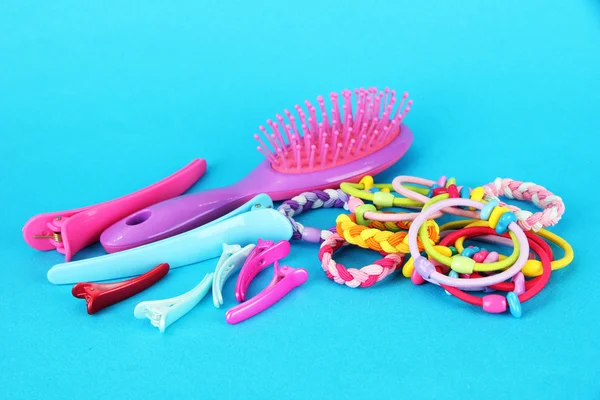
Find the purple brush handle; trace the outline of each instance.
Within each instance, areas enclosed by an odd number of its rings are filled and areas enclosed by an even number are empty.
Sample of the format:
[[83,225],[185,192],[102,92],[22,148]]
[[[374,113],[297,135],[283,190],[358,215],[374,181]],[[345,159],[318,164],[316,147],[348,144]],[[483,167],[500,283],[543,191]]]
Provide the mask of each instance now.
[[100,240],[107,252],[120,251],[157,241],[195,228],[220,217],[237,208],[257,194],[266,193],[275,201],[288,199],[302,192],[330,188],[337,188],[343,182],[356,182],[365,175],[375,175],[391,166],[404,155],[414,140],[412,133],[406,125],[402,125],[399,135],[382,149],[353,162],[314,172],[302,173],[281,173],[272,169],[267,159],[240,181],[229,187],[185,195],[165,201],[142,210],[116,223],[102,233]]
[[107,252],[111,253],[128,249],[176,235],[190,230],[214,220],[234,210],[254,196],[254,190],[243,180],[232,186],[214,189],[199,193],[180,196],[154,205],[141,210],[114,224],[102,233],[100,241]]

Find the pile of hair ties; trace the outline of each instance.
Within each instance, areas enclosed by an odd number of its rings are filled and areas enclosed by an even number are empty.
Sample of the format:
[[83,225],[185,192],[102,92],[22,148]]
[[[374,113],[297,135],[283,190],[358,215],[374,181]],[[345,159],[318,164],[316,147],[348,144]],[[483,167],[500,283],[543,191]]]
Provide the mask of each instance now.
[[[373,286],[401,267],[403,275],[417,285],[427,282],[440,286],[448,294],[491,313],[502,313],[508,310],[515,318],[522,315],[522,304],[537,295],[547,284],[553,271],[566,267],[573,259],[573,250],[565,240],[545,228],[557,224],[564,212],[562,199],[536,184],[498,178],[493,182],[473,189],[457,186],[454,178],[447,179],[443,177],[436,181],[407,176],[397,176],[391,184],[374,184],[372,177],[367,176],[357,184],[343,183],[340,190],[350,197],[337,196],[347,201],[346,206],[352,214],[340,214],[336,220],[335,232],[330,234],[321,233],[322,242],[319,253],[322,268],[330,279],[353,288]],[[333,254],[348,244],[379,252],[384,258],[361,268],[347,268],[333,259]],[[542,210],[535,214],[501,202],[500,197],[531,202]],[[466,245],[466,240],[513,247],[512,253],[505,256],[482,246]],[[464,218],[440,225],[435,221],[446,215]],[[556,260],[550,244],[554,244],[564,251],[562,258]],[[403,208],[412,212],[381,211],[389,208]],[[299,235],[310,228],[299,227]]]

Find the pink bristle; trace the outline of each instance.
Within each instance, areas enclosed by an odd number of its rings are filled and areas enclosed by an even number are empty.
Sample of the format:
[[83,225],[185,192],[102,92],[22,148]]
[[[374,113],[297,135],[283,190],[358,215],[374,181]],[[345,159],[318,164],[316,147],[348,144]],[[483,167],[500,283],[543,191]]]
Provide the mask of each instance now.
[[319,149],[322,153],[326,145],[327,138],[327,134],[325,133],[324,132],[321,136],[320,141],[320,147]]
[[305,136],[305,146],[307,157],[310,155],[310,150],[312,147],[311,142],[312,136],[309,134]]
[[384,126],[387,125],[388,119],[389,117],[387,113],[388,112],[384,112],[382,116],[382,118],[379,122],[377,127],[379,130],[383,129]]
[[286,125],[284,119],[281,115],[277,114],[276,117],[278,120],[286,136],[288,143],[290,143],[290,140],[291,134],[289,130],[289,126]]
[[[255,134],[254,137],[260,144],[263,147],[258,147],[264,149],[265,152],[266,150],[266,153],[272,157],[273,157],[273,155],[270,151],[269,149],[262,140],[258,134]],[[268,156],[267,158],[269,158]]]
[[369,132],[368,135],[371,135],[374,130],[376,130],[378,122],[378,118],[376,115],[373,119],[371,124],[369,128]]
[[408,97],[408,92],[405,92],[402,97],[402,99],[397,109],[394,117],[398,116],[398,115],[400,111],[403,107],[405,101]]
[[304,138],[305,137],[310,134],[310,133],[307,128],[307,125],[306,124],[302,124],[301,126],[303,134]]
[[[309,120],[309,126],[311,130],[312,131],[316,133],[318,128],[317,122],[316,109],[307,99],[305,103],[308,109],[310,117]],[[312,122],[310,122],[311,120],[312,118]]]
[[387,86],[385,89],[384,100],[384,109],[387,108],[388,101],[388,97],[390,90]]
[[387,125],[386,127],[383,127],[383,131],[381,136],[378,142],[379,145],[383,144],[387,141],[390,131]]
[[318,137],[318,129],[315,129],[314,126],[314,122],[311,116],[308,119],[308,125],[309,133],[314,136],[317,137]]
[[331,136],[331,142],[330,146],[332,147],[336,145],[339,141],[339,132],[336,130],[335,132],[334,130]]
[[269,135],[264,126],[260,125],[259,128],[263,133],[269,142],[272,146],[274,150],[275,152],[276,150],[276,143],[272,140],[271,135]]
[[350,128],[348,128],[348,134],[344,140],[344,146],[345,148],[348,144],[350,142],[354,140],[352,137],[353,130],[350,126]]
[[343,92],[344,100],[344,119],[345,121],[349,121],[350,124],[352,124],[353,118],[353,114],[351,97],[352,93],[350,90],[346,90]]
[[364,122],[361,129],[359,133],[359,135],[367,134],[368,127],[368,123],[366,122]]
[[330,126],[326,108],[325,109],[325,104],[324,99],[322,96],[318,96],[317,99],[319,105],[321,110],[321,115],[323,124],[324,124],[325,130],[326,132],[330,132],[329,131]]
[[350,158],[350,157],[352,153],[353,147],[355,143],[355,139],[351,139],[349,145],[346,149],[345,158]]
[[296,135],[290,135],[290,141],[289,143],[291,146],[293,150],[296,147],[297,143],[297,139]]
[[372,144],[377,142],[378,131],[376,129],[370,136],[367,144],[367,148],[371,148]]
[[288,164],[284,154],[283,155],[283,151],[281,148],[277,150],[279,157],[279,158],[282,162],[284,170],[287,170],[288,168]]
[[294,116],[290,116],[289,118],[290,120],[294,135],[296,135],[298,137],[300,136],[298,132],[297,127],[295,122],[295,118]]
[[300,145],[296,145],[296,159],[297,169],[298,171],[301,167],[301,159],[302,161],[301,154],[301,147]]
[[323,122],[322,122],[318,124],[319,132],[319,142],[323,141],[322,140],[323,135],[327,134],[326,133],[325,127]]
[[328,153],[329,146],[326,142],[321,150],[321,167],[325,167],[324,166],[326,162]]
[[335,152],[332,163],[335,165],[339,156],[341,150],[343,146],[342,143],[337,143],[336,149]]
[[364,115],[364,111],[365,110],[361,109],[357,111],[357,117],[355,121],[354,126],[353,128],[355,132],[360,132],[363,119]]
[[332,121],[331,132],[335,132],[339,130],[339,127],[335,117],[332,117]]
[[[306,125],[302,125],[303,135],[304,140],[303,143],[304,147],[309,147],[309,144],[307,143],[307,139],[310,135],[306,127]],[[308,153],[308,148],[307,151]]]
[[264,151],[262,147],[258,145],[257,150],[260,152],[266,157],[269,162],[274,163],[276,162],[275,158],[271,155]]
[[313,168],[314,166],[314,161],[316,146],[314,145],[313,144],[310,148],[309,164],[309,168]]
[[362,146],[364,142],[367,138],[367,135],[363,135],[361,136],[360,136],[358,144],[356,148],[355,149],[355,153],[360,153],[361,149],[362,151]]
[[271,142],[274,146],[274,150],[277,152],[280,148],[277,143],[275,134],[271,134],[270,136],[271,138]]
[[286,145],[286,143],[283,138],[278,125],[276,122],[273,122],[271,126],[272,126],[273,132],[274,130],[276,136],[280,142],[283,149],[285,149]]
[[348,142],[349,138],[348,129],[350,126],[349,120],[350,120],[347,109],[347,107],[344,103],[343,109],[344,115],[344,122],[342,126],[342,132],[344,139],[344,147]]
[[301,125],[303,128],[303,134],[305,135],[308,133],[307,132],[306,128],[308,127],[306,119],[306,116],[302,109],[299,105],[296,105],[295,107],[299,116],[301,121]]
[[337,123],[337,127],[342,125],[338,100],[338,94],[334,92],[330,93],[330,97],[332,104],[332,120]]

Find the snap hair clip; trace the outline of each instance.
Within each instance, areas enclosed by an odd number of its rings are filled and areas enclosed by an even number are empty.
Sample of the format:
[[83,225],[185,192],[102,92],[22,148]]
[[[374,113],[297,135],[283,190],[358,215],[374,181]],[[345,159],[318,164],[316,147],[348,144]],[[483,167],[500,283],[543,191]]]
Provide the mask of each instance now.
[[72,289],[73,296],[77,298],[85,299],[87,306],[87,311],[90,315],[95,313],[102,309],[126,299],[146,289],[154,284],[167,275],[170,268],[168,263],[162,263],[144,274],[134,278],[125,281],[110,283],[92,283],[88,282],[76,284]]
[[223,252],[218,262],[214,272],[212,287],[213,302],[215,307],[218,308],[223,304],[222,290],[225,283],[229,278],[232,275],[241,268],[247,258],[257,245],[250,244],[242,248],[240,245],[233,245],[223,244]]
[[[78,251],[98,241],[103,231],[116,222],[133,213],[151,205],[179,196],[189,189],[206,171],[206,161],[202,159],[196,159],[174,174],[150,186],[120,198],[95,205],[72,210],[47,213],[37,215],[28,220],[22,230],[26,243],[34,249],[42,251],[55,250],[65,255],[65,262],[69,262]],[[128,221],[132,225],[139,223],[138,219]]]
[[208,273],[198,285],[189,291],[181,295],[168,299],[142,302],[137,305],[134,310],[134,314],[135,318],[140,319],[148,318],[153,326],[158,328],[161,333],[165,332],[166,328],[181,318],[196,306],[206,295],[211,288],[213,277],[213,273]]
[[[226,321],[230,324],[237,324],[258,314],[275,304],[293,289],[305,283],[308,278],[308,272],[302,268],[293,268],[289,266],[280,266],[278,261],[288,255],[290,250],[290,242],[283,240],[275,244],[271,241],[259,239],[257,244],[246,260],[241,270],[236,283],[236,299],[242,303],[230,309],[226,312]],[[247,290],[251,282],[257,275],[261,271],[273,263],[274,266],[274,274],[273,278],[267,287],[257,295],[246,301]]]

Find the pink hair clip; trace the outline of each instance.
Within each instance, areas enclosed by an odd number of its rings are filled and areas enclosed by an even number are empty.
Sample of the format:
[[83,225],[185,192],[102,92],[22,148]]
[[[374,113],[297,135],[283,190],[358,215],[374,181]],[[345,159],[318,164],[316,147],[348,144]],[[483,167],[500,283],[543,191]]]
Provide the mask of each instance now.
[[[294,268],[287,266],[279,266],[279,260],[287,256],[290,250],[290,244],[287,240],[276,243],[259,239],[258,243],[246,260],[238,276],[235,293],[237,301],[242,303],[228,310],[226,314],[226,321],[230,324],[237,324],[256,315],[265,310],[277,302],[293,289],[305,283],[308,278],[308,272],[302,268]],[[274,263],[274,275],[272,280],[266,288],[254,297],[245,302],[247,291],[251,282],[261,270]]]

